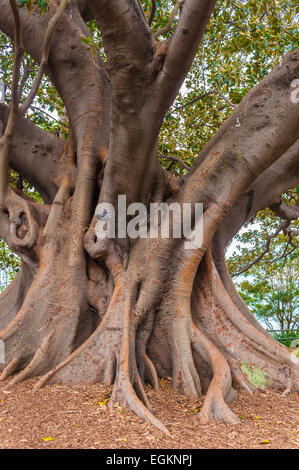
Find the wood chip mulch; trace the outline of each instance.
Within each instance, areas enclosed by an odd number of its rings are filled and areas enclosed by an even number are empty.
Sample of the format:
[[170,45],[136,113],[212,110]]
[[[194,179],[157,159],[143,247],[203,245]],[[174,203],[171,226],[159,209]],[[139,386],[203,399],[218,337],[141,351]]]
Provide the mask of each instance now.
[[256,390],[251,397],[241,391],[231,406],[232,410],[242,419],[240,424],[230,425],[218,420],[204,426],[197,424],[196,414],[202,405],[202,399],[198,400],[187,398],[173,391],[168,380],[163,380],[161,391],[155,393],[149,386],[146,390],[155,414],[166,426],[171,434],[170,438],[137,417],[131,412],[115,406],[111,413],[106,404],[112,389],[103,385],[72,387],[57,385],[47,386],[36,392],[31,391],[36,380],[29,380],[7,391],[5,383],[0,384],[0,449],[165,449],[266,449],[299,449],[298,395],[294,393],[282,398],[281,392],[270,390]]

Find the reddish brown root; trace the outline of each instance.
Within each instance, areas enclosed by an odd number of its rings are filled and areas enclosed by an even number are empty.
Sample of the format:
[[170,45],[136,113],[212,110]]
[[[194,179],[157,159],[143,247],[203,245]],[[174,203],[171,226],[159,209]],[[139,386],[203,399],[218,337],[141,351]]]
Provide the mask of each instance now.
[[[87,280],[84,276],[78,275],[78,269],[68,265],[67,261],[59,255],[59,251],[55,245],[49,249],[50,253],[43,252],[43,257],[40,268],[28,291],[25,299],[17,314],[0,332],[0,338],[5,342],[6,364],[16,357],[20,357],[20,364],[24,369],[15,380],[19,381],[37,375],[43,374],[55,366],[68,356],[74,346],[75,341],[80,342],[81,336],[77,334],[81,316],[88,309],[87,298],[85,300]],[[84,334],[92,329],[91,316],[86,315],[84,326]],[[48,346],[48,355],[44,354],[44,346],[51,336]],[[56,270],[61,273],[61,277],[58,281],[54,274]],[[4,374],[8,376],[9,367]],[[81,269],[84,273],[84,264]],[[66,291],[65,285],[69,286]],[[52,252],[55,247],[56,251]],[[11,374],[15,372],[11,370]]]
[[8,383],[8,388],[28,378],[42,374],[47,366],[46,365],[48,361],[49,357],[51,353],[51,340],[54,334],[53,330],[42,342],[40,346],[37,350],[29,364]]
[[240,369],[236,364],[232,363],[231,367],[232,381],[233,385],[235,388],[239,388],[245,391],[250,395],[254,394],[252,393],[254,388],[243,375]]
[[223,354],[231,367],[234,383],[250,392],[250,385],[239,369],[242,362],[258,367],[264,372],[267,384],[279,388],[284,388],[290,384],[294,389],[298,389],[298,374],[299,370],[295,356],[290,353],[287,348],[276,341],[260,328],[258,330],[242,313],[226,291],[214,264],[210,253],[208,252],[205,257],[197,291],[198,295],[193,298],[193,311],[194,321],[198,324],[208,337],[212,338],[214,343]]
[[221,419],[232,424],[236,424],[240,422],[239,418],[231,411],[225,402],[231,402],[235,395],[232,388],[232,382],[230,368],[224,357],[221,353],[206,337],[199,329],[194,326],[193,329],[193,347],[202,355],[204,349],[206,355],[207,355],[213,371],[213,377],[207,392],[202,409],[199,414],[199,424],[205,424],[212,419]]
[[159,391],[160,389],[160,385],[156,369],[151,360],[147,355],[148,354],[144,354],[144,359],[146,367],[147,376],[149,381],[151,385],[155,391]]
[[27,265],[23,264],[22,268],[20,271],[4,292],[0,296],[0,331],[6,327],[13,319],[17,314],[21,307],[32,282],[33,278],[33,273]]
[[181,393],[191,397],[198,398],[201,394],[201,385],[197,370],[196,370],[191,349],[191,345],[190,336],[186,330],[185,318],[175,320],[173,327],[174,327],[173,335],[173,353],[172,351],[173,359],[173,387]]
[[181,393],[191,397],[198,398],[202,393],[201,382],[196,368],[194,362],[191,346],[191,337],[192,333],[191,324],[191,314],[189,301],[183,297],[181,300],[176,297],[168,303],[162,307],[166,309],[165,317],[167,322],[168,340],[171,349],[172,365],[172,376],[173,380],[172,385],[174,389]]
[[11,360],[5,367],[2,372],[0,376],[0,381],[4,381],[11,376],[16,372],[20,363],[20,357],[16,357],[12,359]]
[[[31,377],[44,374],[36,385],[36,389],[47,383],[80,384],[104,382],[109,385],[114,385],[109,407],[117,404],[129,408],[138,416],[168,435],[169,431],[153,414],[143,384],[144,374],[155,391],[159,390],[158,372],[161,377],[172,374],[174,388],[187,396],[200,397],[203,385],[206,396],[199,417],[199,423],[204,424],[213,419],[221,419],[234,424],[241,422],[227,405],[237,396],[234,387],[240,387],[250,393],[252,388],[240,370],[240,358],[260,356],[262,361],[277,365],[276,347],[273,360],[273,347],[259,330],[251,331],[254,327],[245,317],[239,318],[240,314],[235,304],[230,300],[215,273],[207,275],[208,289],[204,287],[200,292],[201,296],[198,302],[192,301],[194,324],[191,313],[190,292],[185,295],[182,290],[166,297],[159,305],[160,336],[156,336],[157,344],[148,344],[153,330],[153,316],[143,298],[143,288],[136,289],[136,280],[122,272],[115,277],[115,285],[107,311],[95,330],[73,350],[79,309],[74,312],[74,302],[70,308],[65,307],[61,315],[54,301],[43,307],[40,301],[35,302],[34,309],[31,301],[26,298],[21,310],[15,318],[1,334],[12,347],[22,338],[21,349],[10,350],[9,362],[0,376],[4,380],[15,374],[9,386]],[[96,273],[85,287],[94,306],[102,305],[97,294],[97,288],[105,284],[105,278],[102,272],[97,278]],[[40,314],[34,329],[30,329],[30,322],[38,310]],[[163,361],[168,363],[164,369],[159,362],[159,353],[155,356],[154,350],[162,351]],[[46,285],[46,299],[53,299],[53,290]],[[293,386],[293,375],[286,380],[285,385]],[[45,286],[49,276],[47,272],[44,278]],[[24,349],[27,341],[30,346],[29,350]],[[34,283],[31,287],[33,294],[36,287]],[[185,287],[183,283],[176,286]],[[147,314],[150,318],[146,324]],[[67,342],[64,337],[67,331]]]
[[[109,308],[103,320],[95,331],[83,344],[61,363],[41,378],[34,388],[39,388],[46,383],[56,382],[69,384],[106,382],[110,384],[114,380],[113,392],[109,402],[109,407],[118,404],[129,408],[140,417],[167,434],[170,434],[163,424],[149,411],[150,405],[140,378],[137,368],[135,354],[135,331],[132,321],[132,301],[130,297],[123,294],[122,287],[118,281],[111,300]],[[146,363],[152,375],[153,383],[157,389],[158,379],[154,367],[148,357]],[[99,351],[103,351],[102,357],[99,356]],[[118,365],[115,367],[116,357]]]
[[[150,406],[138,373],[135,358],[135,353],[132,349],[135,345],[135,337],[130,330],[130,313],[129,309],[126,313],[126,317],[125,321],[126,327],[124,328],[120,358],[112,395],[109,404],[112,406],[117,403],[121,405],[129,407],[135,414],[163,432],[163,433],[170,435],[166,427],[156,418],[152,414],[149,409]],[[140,397],[144,403],[136,395],[134,388],[135,388]]]
[[[113,389],[113,393],[109,402],[109,406],[112,407],[116,404],[126,407],[130,409],[139,417],[155,427],[164,433],[170,435],[169,431],[167,429],[150,411],[147,406],[149,406],[148,399],[145,399],[146,405],[138,398],[130,381],[128,373],[124,373],[124,371],[120,370],[117,373],[117,378]],[[143,387],[140,381],[137,387],[140,394],[140,388]],[[145,391],[141,394],[145,396]],[[133,385],[136,386],[136,383]]]

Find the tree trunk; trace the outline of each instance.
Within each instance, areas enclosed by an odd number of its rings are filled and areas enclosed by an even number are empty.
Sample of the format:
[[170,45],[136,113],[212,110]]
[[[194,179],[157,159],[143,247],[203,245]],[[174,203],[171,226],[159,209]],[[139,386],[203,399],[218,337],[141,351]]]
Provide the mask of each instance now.
[[[134,1],[129,9],[125,0],[108,4],[106,14],[102,14],[101,1],[82,2],[92,18],[96,18],[102,33],[109,64],[109,78],[99,56],[94,60],[86,51],[80,39],[87,29],[78,10],[73,10],[73,21],[65,14],[58,24],[56,34],[51,43],[51,52],[47,70],[65,103],[72,131],[67,144],[47,135],[26,121],[19,120],[13,138],[9,164],[40,189],[47,205],[34,204],[20,191],[7,189],[0,213],[0,235],[23,260],[23,268],[13,283],[0,297],[0,338],[5,342],[6,360],[0,377],[11,385],[31,377],[40,376],[37,387],[47,383],[80,384],[103,382],[114,387],[108,406],[118,403],[132,409],[139,416],[166,432],[166,427],[153,416],[143,387],[147,381],[157,391],[161,377],[172,377],[172,386],[181,393],[195,397],[205,394],[204,404],[199,414],[199,423],[203,424],[212,418],[221,418],[235,424],[239,420],[228,407],[240,387],[251,393],[252,388],[242,371],[242,362],[261,368],[266,373],[266,385],[285,389],[298,388],[298,360],[262,328],[239,297],[226,270],[224,258],[225,246],[257,207],[248,209],[247,191],[260,191],[260,182],[269,178],[267,171],[274,167],[279,175],[285,168],[286,155],[298,138],[298,112],[290,98],[290,83],[299,73],[299,50],[294,51],[241,102],[229,119],[203,150],[189,173],[178,180],[160,168],[156,154],[157,142],[161,123],[189,68],[215,2],[200,2],[203,10],[194,15],[192,0],[186,1],[179,24],[171,43],[153,43],[150,30]],[[183,239],[120,238],[101,240],[95,233],[97,202],[116,204],[119,195],[125,195],[128,202],[204,203],[204,233],[202,247],[191,250],[185,248]],[[38,44],[33,40],[45,27],[51,11],[41,17],[33,12],[30,25],[23,31],[25,48],[38,61],[40,53]],[[47,158],[42,161],[25,144],[22,135],[26,130],[27,141],[34,139],[47,147]],[[12,23],[6,14],[0,20],[1,29],[12,36]],[[268,206],[283,190],[280,185],[263,200],[263,207]],[[8,113],[2,104],[0,116],[5,129]],[[8,1],[0,0],[0,7],[7,11]],[[294,149],[288,157],[289,167],[294,160]],[[188,31],[192,47],[183,41]],[[30,170],[38,164],[41,171]],[[20,159],[22,151],[28,158]]]

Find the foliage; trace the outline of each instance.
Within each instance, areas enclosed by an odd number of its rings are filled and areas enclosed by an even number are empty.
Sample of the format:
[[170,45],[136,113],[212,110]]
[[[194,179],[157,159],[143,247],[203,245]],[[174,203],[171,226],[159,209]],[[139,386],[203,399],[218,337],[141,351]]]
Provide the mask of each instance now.
[[[292,257],[286,261],[284,267],[271,274],[267,272],[267,265],[263,265],[258,268],[255,266],[255,273],[254,277],[247,273],[238,284],[240,294],[255,315],[267,325],[268,329],[273,330],[277,329],[299,331],[299,310],[298,306],[299,292],[299,268],[297,258]],[[274,268],[271,264],[269,271]],[[287,342],[281,341],[287,345]]]
[[[251,309],[254,314],[267,325],[268,329],[299,329],[298,295],[299,291],[299,267],[297,249],[291,245],[288,234],[282,232],[272,240],[269,250],[260,260],[248,269],[241,276],[237,276],[236,280],[241,296]],[[264,251],[269,234],[275,232],[281,220],[269,209],[265,209],[245,224],[244,228],[234,237],[235,249],[228,257],[227,262],[229,270],[232,275],[236,274],[252,263]],[[282,196],[286,205],[292,206],[298,202],[298,194],[295,189]],[[299,221],[292,221],[292,229],[298,231]],[[298,246],[298,235],[293,237],[292,241]],[[288,345],[286,341],[282,340],[283,344]]]
[[299,344],[299,329],[295,328],[289,331],[274,332],[273,335],[276,340],[280,342],[286,346],[290,348],[294,345]]
[[1,265],[0,274],[0,292],[5,289],[7,285],[11,282],[19,270],[21,266],[21,262],[19,257],[18,257],[13,253],[2,239],[0,239],[0,261]]
[[252,365],[247,364],[246,362],[242,362],[241,368],[245,375],[246,373],[247,378],[251,385],[252,385],[256,388],[259,388],[264,389],[267,383],[267,373],[260,368]]
[[[196,156],[231,113],[233,108],[229,103],[236,105],[240,102],[244,95],[278,64],[283,56],[289,51],[298,46],[299,38],[295,17],[298,12],[298,5],[296,1],[237,1],[223,0],[218,2],[212,18],[210,22],[201,47],[183,87],[163,125],[160,140],[160,153],[178,156],[190,165]],[[214,90],[220,90],[222,94],[229,102],[218,94],[205,94]],[[185,173],[183,169],[176,165],[178,173]],[[204,96],[190,105],[186,105],[201,96]]]
[[[228,266],[230,273],[234,276],[244,268],[253,262],[265,249],[268,236],[274,233],[279,226],[281,220],[268,208],[259,212],[245,224],[243,229],[235,236],[234,240],[236,248],[228,259]],[[287,233],[281,232],[271,242],[269,250],[261,260],[245,272],[249,275],[257,276],[261,274],[262,279],[273,275],[284,267],[286,261],[285,254],[290,252],[294,259],[296,252],[294,248],[290,243],[289,237]],[[283,202],[289,206],[293,206],[299,203],[298,194],[299,185],[298,187],[282,195]],[[292,231],[298,231],[299,225],[299,220],[294,220],[291,225]],[[291,239],[297,246],[299,243],[299,237],[296,235]]]
[[47,11],[49,7],[49,0],[18,0],[18,3],[21,8],[25,6],[27,6],[28,10],[31,11],[34,9],[39,8],[40,13],[43,13]]

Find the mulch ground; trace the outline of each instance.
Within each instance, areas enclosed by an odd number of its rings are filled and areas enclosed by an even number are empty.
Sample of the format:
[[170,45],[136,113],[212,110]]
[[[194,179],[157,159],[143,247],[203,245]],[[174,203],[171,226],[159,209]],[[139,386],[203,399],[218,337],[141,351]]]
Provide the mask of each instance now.
[[217,449],[230,449],[237,448],[248,449],[271,448],[282,449],[299,448],[298,395],[293,393],[284,398],[276,391],[256,390],[251,398],[241,391],[235,401],[230,405],[233,410],[243,421],[237,425],[230,425],[218,420],[204,426],[197,425],[196,414],[202,404],[202,400],[189,399],[171,390],[169,381],[163,381],[161,392],[155,392],[148,386],[147,392],[155,414],[169,429],[171,437],[166,436],[128,411],[116,406],[111,413],[108,409],[106,403],[111,393],[111,387],[100,385],[69,387],[58,385],[48,386],[36,392],[31,391],[36,380],[29,380],[6,391],[5,384],[0,384],[0,449],[138,449]]

